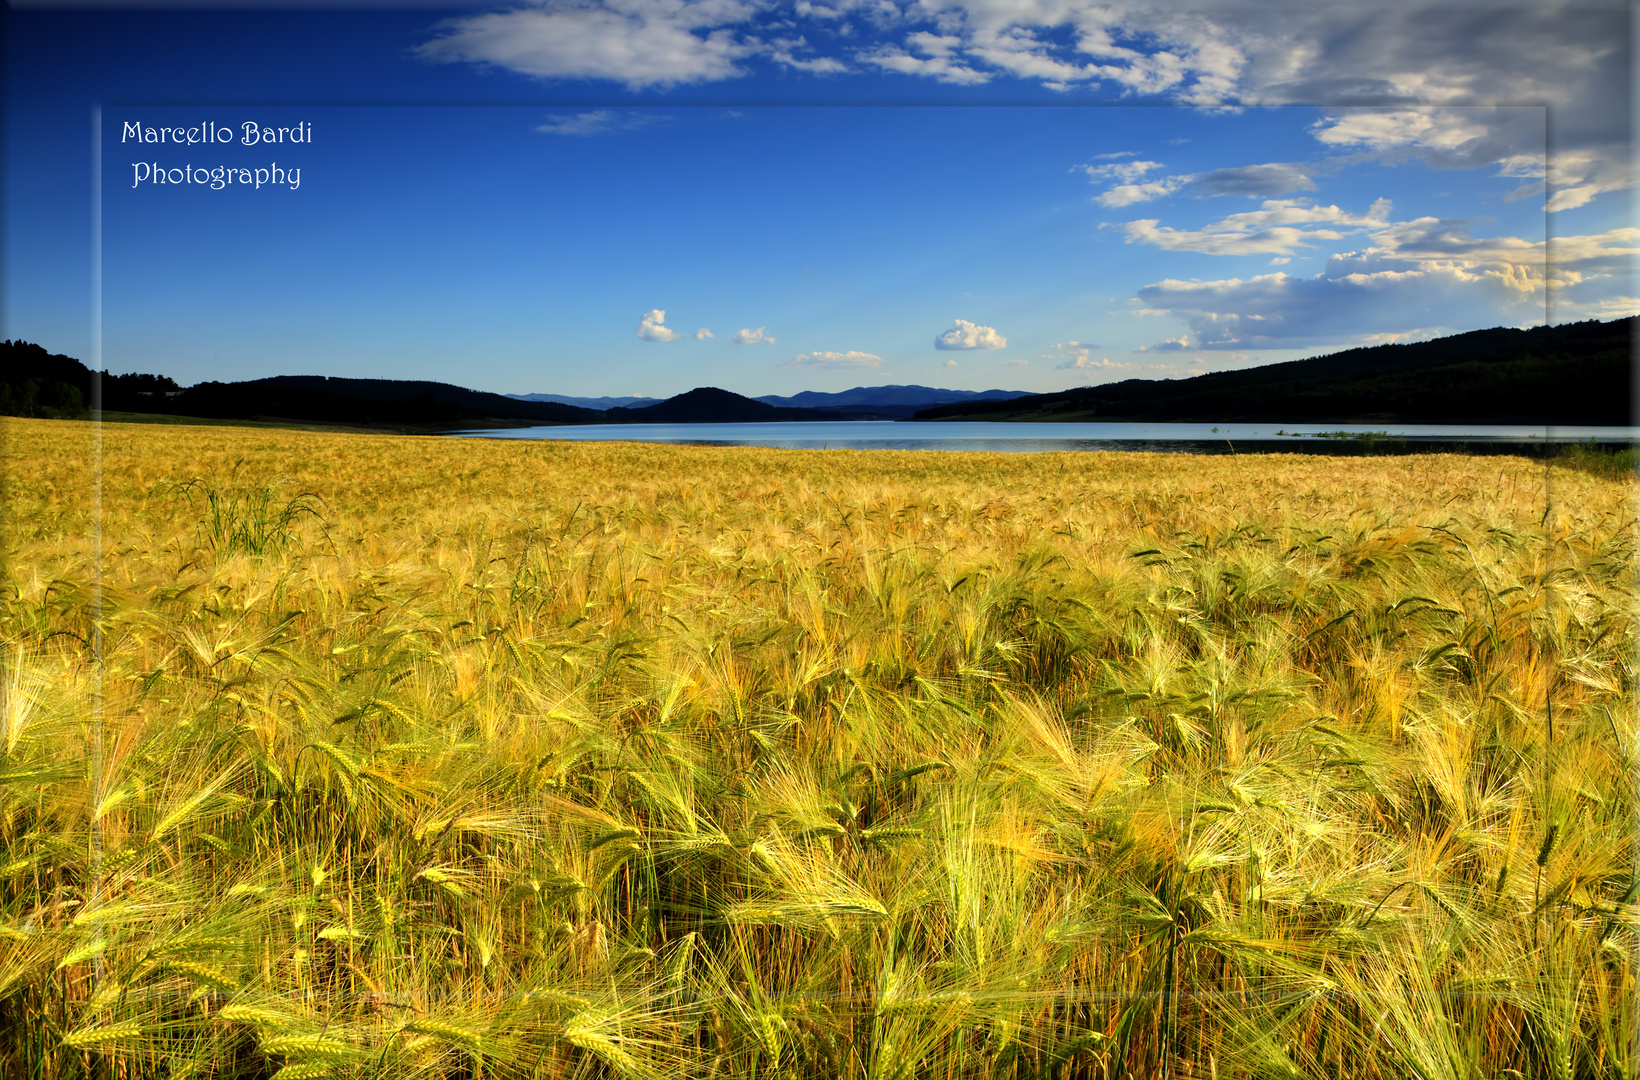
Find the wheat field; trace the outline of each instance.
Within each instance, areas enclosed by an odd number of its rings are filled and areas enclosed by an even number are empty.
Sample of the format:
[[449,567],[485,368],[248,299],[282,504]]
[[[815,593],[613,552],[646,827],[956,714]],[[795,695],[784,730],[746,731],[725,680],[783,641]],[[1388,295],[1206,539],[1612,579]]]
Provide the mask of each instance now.
[[1521,458],[859,452],[469,441],[239,429],[5,420],[5,577],[0,592],[0,1076],[22,1078],[1115,1078],[1632,1078],[1640,1074],[1637,1014],[1635,484]]

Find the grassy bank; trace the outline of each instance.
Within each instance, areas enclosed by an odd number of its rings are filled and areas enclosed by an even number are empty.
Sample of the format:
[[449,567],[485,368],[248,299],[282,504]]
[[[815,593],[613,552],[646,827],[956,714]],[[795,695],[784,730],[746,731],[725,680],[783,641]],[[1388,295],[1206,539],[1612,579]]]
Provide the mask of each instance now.
[[1638,904],[1635,900],[1634,483],[1516,458],[940,454],[461,441],[220,428],[106,425],[98,459],[90,424],[5,420],[7,525],[0,642],[0,1075],[27,1077],[1268,1077],[1635,1077]]

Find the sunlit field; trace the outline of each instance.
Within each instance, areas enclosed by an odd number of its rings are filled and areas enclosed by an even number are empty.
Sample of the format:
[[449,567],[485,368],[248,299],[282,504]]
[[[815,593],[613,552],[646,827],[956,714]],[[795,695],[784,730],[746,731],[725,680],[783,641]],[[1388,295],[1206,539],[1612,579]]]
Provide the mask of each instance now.
[[106,425],[99,455],[86,422],[5,420],[7,562],[0,590],[0,1074],[6,1077],[1012,1078],[1618,1078],[1638,1073],[1634,484],[1520,458],[853,452],[475,441],[218,428]]

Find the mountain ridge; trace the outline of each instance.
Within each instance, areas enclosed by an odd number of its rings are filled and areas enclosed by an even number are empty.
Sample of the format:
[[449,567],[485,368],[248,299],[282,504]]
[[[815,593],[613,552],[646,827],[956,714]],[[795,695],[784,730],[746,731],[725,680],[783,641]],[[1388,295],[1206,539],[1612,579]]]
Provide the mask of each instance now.
[[[92,373],[82,362],[23,341],[0,342],[0,413],[30,416],[85,416],[95,391],[104,410],[234,419],[266,419],[437,430],[500,424],[700,423],[871,419],[1070,420],[1509,423],[1623,425],[1631,423],[1635,318],[1592,320],[1523,329],[1491,328],[1416,343],[1362,347],[1299,360],[1173,380],[1128,380],[1037,395],[1014,391],[956,391],[902,384],[757,399],[709,386],[661,400],[634,397],[632,404],[599,410],[547,399],[553,395],[500,395],[429,380],[389,380],[318,376],[279,376],[233,383],[206,381],[184,389],[164,375]],[[960,399],[923,408],[881,399],[952,394]],[[819,408],[781,403],[819,402]]]

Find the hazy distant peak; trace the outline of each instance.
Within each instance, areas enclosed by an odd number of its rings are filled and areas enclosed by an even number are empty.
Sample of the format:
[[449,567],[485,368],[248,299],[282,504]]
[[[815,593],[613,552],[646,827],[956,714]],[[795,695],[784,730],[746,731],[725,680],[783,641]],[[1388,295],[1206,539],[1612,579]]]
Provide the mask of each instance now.
[[610,408],[640,406],[646,403],[652,404],[662,400],[654,397],[640,396],[581,397],[544,393],[533,393],[529,394],[509,394],[504,396],[518,400],[568,404],[590,409],[605,410]]
[[917,385],[894,384],[874,387],[858,387],[838,393],[806,391],[787,397],[773,395],[761,396],[755,399],[776,406],[811,408],[889,406],[924,406],[978,400],[1005,400],[1025,396],[1031,392],[994,389],[982,391],[952,390]]

